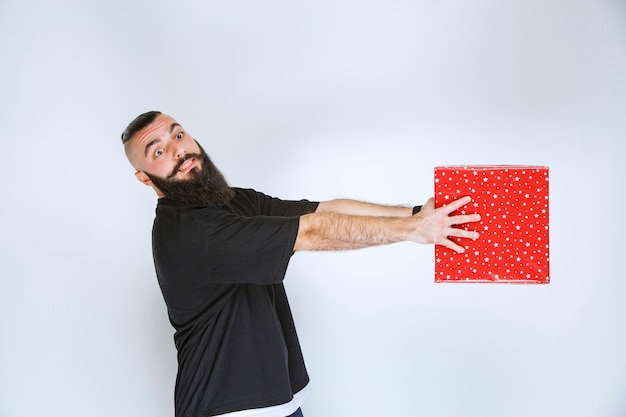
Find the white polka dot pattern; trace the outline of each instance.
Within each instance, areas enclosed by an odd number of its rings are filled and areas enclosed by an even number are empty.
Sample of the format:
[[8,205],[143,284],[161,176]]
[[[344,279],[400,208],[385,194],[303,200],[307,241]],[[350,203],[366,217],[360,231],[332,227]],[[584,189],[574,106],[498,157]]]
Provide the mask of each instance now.
[[459,254],[441,245],[435,245],[435,282],[442,282],[549,283],[548,167],[536,166],[451,166],[435,168],[435,207],[440,207],[469,194],[473,201],[452,214],[481,214],[481,221],[457,226],[465,229],[479,231],[480,237],[475,241],[463,238],[454,238],[455,242],[464,247],[466,252]]

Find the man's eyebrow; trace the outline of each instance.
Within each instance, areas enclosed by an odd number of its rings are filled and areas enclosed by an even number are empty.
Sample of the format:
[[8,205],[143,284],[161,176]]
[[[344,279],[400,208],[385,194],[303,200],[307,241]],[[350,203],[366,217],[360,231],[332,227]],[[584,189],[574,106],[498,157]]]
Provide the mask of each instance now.
[[178,123],[175,122],[171,124],[169,130],[169,134],[170,132],[171,134],[176,127],[180,127],[182,126]]
[[150,147],[157,143],[161,141],[161,139],[157,139],[159,138],[155,139],[154,139],[147,143],[144,149],[144,156],[147,157],[148,151]]

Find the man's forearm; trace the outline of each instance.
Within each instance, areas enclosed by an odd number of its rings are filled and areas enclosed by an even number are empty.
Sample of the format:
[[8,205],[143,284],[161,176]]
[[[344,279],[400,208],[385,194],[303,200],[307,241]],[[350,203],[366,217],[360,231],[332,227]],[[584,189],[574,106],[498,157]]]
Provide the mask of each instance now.
[[332,212],[311,213],[300,218],[299,231],[294,250],[311,250],[324,251],[357,249],[372,246],[383,245],[407,240],[412,227],[411,222],[405,217],[386,217],[355,215],[349,215]]
[[338,199],[321,202],[318,206],[316,213],[334,213],[355,215],[362,216],[389,217],[410,217],[413,213],[413,207],[394,206],[390,206],[364,202],[348,199]]

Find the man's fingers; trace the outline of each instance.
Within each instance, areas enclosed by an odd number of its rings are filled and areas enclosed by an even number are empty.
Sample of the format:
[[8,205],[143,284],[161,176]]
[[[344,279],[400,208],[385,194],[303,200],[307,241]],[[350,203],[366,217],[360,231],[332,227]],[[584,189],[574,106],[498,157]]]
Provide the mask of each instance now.
[[440,244],[458,253],[462,253],[466,250],[463,247],[455,243],[451,240],[449,239],[445,239],[445,240],[439,243]]
[[440,208],[447,214],[449,214],[470,202],[471,201],[471,197],[469,196],[465,196],[454,201]]
[[453,216],[449,217],[451,224],[461,224],[480,221],[481,217],[479,214],[472,214],[470,215],[465,215]]
[[[455,228],[451,228],[450,232],[449,237],[461,238],[465,238],[475,240],[479,238],[479,233],[475,231],[469,231],[461,229]],[[465,253],[465,248],[459,245],[449,238],[446,238],[441,241],[437,243],[446,247],[458,253]]]
[[465,196],[441,208],[442,212],[445,213],[449,220],[451,225],[455,225],[460,224],[480,221],[481,218],[479,214],[463,215],[450,216],[451,213],[465,205],[471,201],[471,196]]
[[477,240],[478,239],[480,235],[477,231],[473,231],[456,228],[451,228],[449,233],[448,236]]
[[463,224],[477,222],[481,220],[481,216],[477,214],[451,215],[451,214],[470,202],[472,200],[470,196],[465,196],[435,210],[427,215],[428,209],[434,209],[434,201],[431,197],[423,207],[420,213],[433,219],[430,223],[433,228],[432,232],[436,237],[431,241],[436,244],[444,246],[458,253],[463,253],[466,249],[455,242],[456,238],[463,238],[475,240],[479,238],[479,233],[459,227],[454,227]]

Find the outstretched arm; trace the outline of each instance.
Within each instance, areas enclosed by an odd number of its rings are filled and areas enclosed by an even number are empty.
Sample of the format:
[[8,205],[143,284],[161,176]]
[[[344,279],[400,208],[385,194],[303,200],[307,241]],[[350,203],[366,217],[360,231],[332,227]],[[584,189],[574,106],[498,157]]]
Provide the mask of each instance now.
[[316,213],[333,213],[354,215],[363,216],[388,217],[409,217],[412,215],[413,207],[393,206],[381,205],[372,203],[364,202],[348,199],[336,199],[319,203]]
[[410,216],[410,208],[402,208],[409,211],[409,217],[402,217],[346,214],[317,209],[315,213],[305,215],[300,218],[300,224],[294,250],[318,250],[323,251],[355,249],[404,241],[410,241],[426,244],[439,244],[461,253],[464,249],[452,241],[448,237],[478,238],[478,233],[453,227],[454,225],[479,221],[481,217],[477,214],[467,215],[450,216],[451,213],[471,201],[471,197],[464,197],[438,209],[434,209],[434,201],[432,197],[416,215]]

